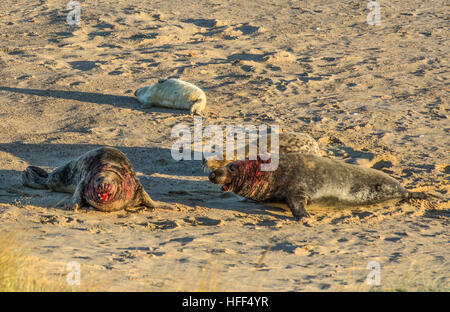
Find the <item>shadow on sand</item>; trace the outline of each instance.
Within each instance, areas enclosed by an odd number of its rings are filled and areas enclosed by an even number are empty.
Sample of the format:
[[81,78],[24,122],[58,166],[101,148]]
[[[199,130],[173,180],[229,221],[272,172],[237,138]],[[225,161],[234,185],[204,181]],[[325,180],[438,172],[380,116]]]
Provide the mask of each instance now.
[[[222,193],[217,185],[209,183],[206,176],[201,167],[201,161],[176,161],[172,159],[169,149],[161,148],[129,147],[118,146],[117,148],[127,155],[134,167],[142,184],[153,199],[158,201],[178,203],[192,207],[199,206],[259,215],[273,215],[265,205],[242,199],[230,193]],[[12,143],[0,143],[0,150],[21,159],[28,164],[48,168],[55,168],[64,164],[88,151],[102,146],[86,144],[34,144]],[[44,207],[54,207],[56,202],[69,197],[69,194],[57,193],[46,190],[37,190],[25,187],[21,183],[21,172],[14,170],[0,170],[0,203],[12,204],[17,201],[32,205]]]
[[139,110],[145,112],[150,112],[171,113],[175,115],[189,115],[189,111],[183,110],[168,109],[159,107],[141,108],[142,104],[139,103],[134,96],[124,96],[90,92],[59,90],[44,90],[24,88],[16,88],[0,86],[0,91],[4,91],[25,94],[43,97],[48,97],[62,99],[73,100],[82,102],[111,105],[118,107]]

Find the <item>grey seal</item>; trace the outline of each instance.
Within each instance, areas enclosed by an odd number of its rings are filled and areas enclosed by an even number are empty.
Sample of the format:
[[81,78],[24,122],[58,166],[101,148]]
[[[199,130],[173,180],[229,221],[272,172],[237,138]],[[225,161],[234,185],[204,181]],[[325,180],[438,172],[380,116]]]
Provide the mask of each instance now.
[[222,185],[221,190],[227,192],[231,191],[243,197],[262,202],[283,202],[287,204],[295,218],[299,220],[310,215],[306,209],[308,203],[324,203],[330,205],[365,205],[379,203],[387,200],[394,199],[427,198],[427,194],[419,192],[409,192],[396,180],[382,171],[345,163],[340,161],[309,154],[280,154],[278,168],[273,171],[260,171],[261,163],[269,163],[271,159],[243,160],[233,162],[210,173],[209,180],[213,183]]
[[109,147],[102,147],[90,151],[73,160],[49,173],[41,168],[33,166],[29,166],[22,174],[22,179],[23,185],[34,188],[43,189],[50,189],[57,192],[61,192],[72,193],[73,195],[67,206],[75,210],[88,204],[98,210],[108,212],[131,208],[138,206],[145,206],[151,208],[155,207],[154,203],[142,186],[128,158],[121,152],[117,149]]

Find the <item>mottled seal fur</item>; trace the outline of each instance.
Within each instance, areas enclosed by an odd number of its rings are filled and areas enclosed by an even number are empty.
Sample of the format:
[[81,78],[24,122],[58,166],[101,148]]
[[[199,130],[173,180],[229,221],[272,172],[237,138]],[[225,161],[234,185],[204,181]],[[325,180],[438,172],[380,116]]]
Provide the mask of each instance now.
[[173,78],[161,79],[155,85],[140,88],[136,90],[135,95],[138,101],[143,104],[144,108],[155,106],[178,109],[189,109],[191,114],[199,114],[206,108],[206,95],[200,88],[190,83]]
[[286,202],[296,220],[309,216],[305,206],[310,203],[324,203],[330,205],[362,205],[373,204],[392,199],[422,198],[424,194],[408,192],[398,181],[381,171],[313,155],[291,154],[280,155],[278,168],[273,171],[260,171],[261,163],[268,162],[260,159],[236,161],[213,171],[209,176],[211,183],[222,184],[222,191],[232,191],[239,195],[256,201],[267,202]]
[[22,173],[22,180],[24,185],[34,188],[47,188],[59,192],[65,192],[73,194],[68,206],[75,210],[80,207],[89,205],[101,211],[114,211],[141,206],[145,206],[151,208],[155,206],[150,196],[146,193],[137,177],[131,164],[125,155],[117,149],[108,147],[104,147],[92,150],[49,173],[38,167],[30,166]]
[[[296,153],[309,154],[321,156],[321,150],[316,140],[306,133],[296,132],[281,132],[278,134],[279,138],[279,154]],[[237,151],[235,150],[233,159],[226,159],[226,152],[223,153],[222,159],[218,159],[218,157],[214,156],[206,158],[203,161],[204,170],[214,170],[226,165],[236,160],[237,160]],[[249,155],[249,144],[257,144],[257,151],[259,151],[259,140],[251,142],[244,147],[245,151],[245,159],[248,159]],[[270,151],[272,134],[267,134],[267,151]]]

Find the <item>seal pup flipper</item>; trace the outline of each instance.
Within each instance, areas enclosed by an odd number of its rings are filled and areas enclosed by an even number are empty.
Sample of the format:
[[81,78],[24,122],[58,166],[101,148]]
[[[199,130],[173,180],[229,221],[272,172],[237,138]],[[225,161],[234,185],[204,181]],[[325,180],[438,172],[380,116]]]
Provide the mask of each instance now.
[[304,217],[310,217],[310,216],[306,209],[307,204],[308,200],[306,196],[304,195],[291,195],[286,198],[287,200],[288,207],[289,207],[294,217],[299,221]]
[[193,115],[200,115],[201,117],[202,113],[200,113],[204,110],[206,103],[204,99],[199,99],[194,102],[195,103],[191,106],[190,110],[190,114]]
[[39,167],[34,166],[30,166],[26,168],[26,169],[22,174],[22,179],[23,185],[33,188],[40,189],[45,189],[49,188],[48,185],[48,180],[49,174],[43,169]]

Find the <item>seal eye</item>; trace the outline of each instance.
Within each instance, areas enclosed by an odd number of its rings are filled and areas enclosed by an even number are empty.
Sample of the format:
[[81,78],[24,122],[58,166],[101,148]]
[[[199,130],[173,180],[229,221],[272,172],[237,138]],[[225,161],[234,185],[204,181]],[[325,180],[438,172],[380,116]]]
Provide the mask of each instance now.
[[229,166],[230,171],[233,171],[231,172],[235,171],[235,168],[233,166]]

